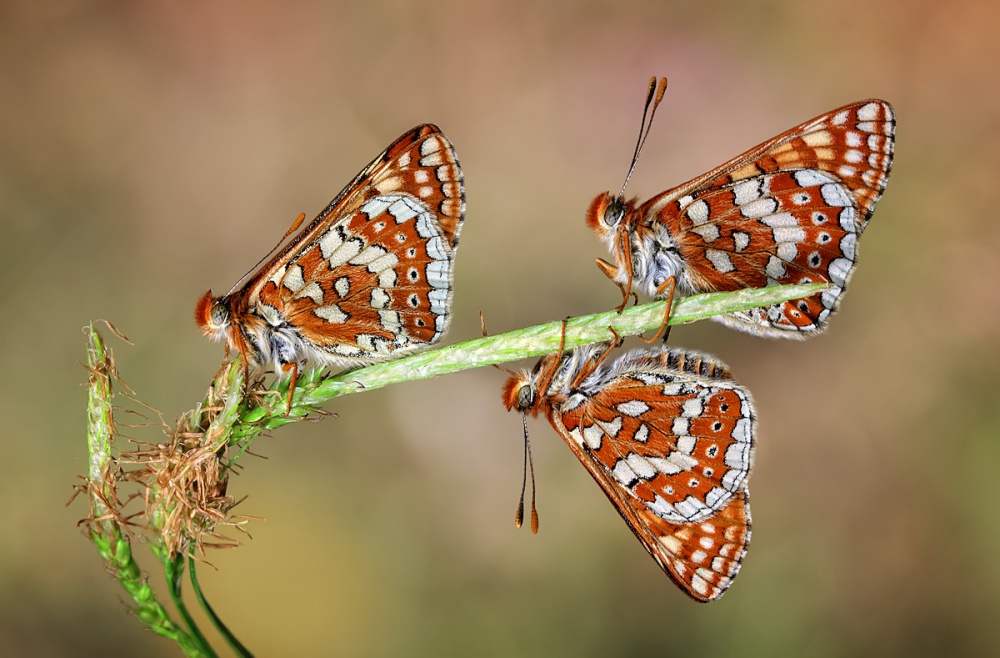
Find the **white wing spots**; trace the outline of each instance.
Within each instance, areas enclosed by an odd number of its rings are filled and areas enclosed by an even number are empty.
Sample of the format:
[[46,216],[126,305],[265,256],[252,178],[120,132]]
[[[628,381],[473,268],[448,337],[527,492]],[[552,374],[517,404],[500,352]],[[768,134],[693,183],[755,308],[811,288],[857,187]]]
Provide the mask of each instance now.
[[422,198],[426,198],[432,196],[434,193],[434,187],[430,186],[421,186],[418,190],[418,196]]
[[748,416],[745,416],[737,421],[731,434],[732,438],[739,443],[749,444],[752,440],[752,422]]
[[[665,462],[659,470],[668,475],[672,475],[684,471],[689,471],[699,464],[698,460],[691,456],[678,451],[675,451],[670,453],[664,461]],[[692,440],[691,437],[685,437]]]
[[689,496],[672,507],[683,517],[684,521],[689,522],[693,520],[699,519],[704,517],[706,513],[712,511],[701,501],[693,496]]
[[706,224],[699,225],[692,229],[692,231],[700,236],[708,243],[713,242],[721,236],[718,227],[714,224],[706,223]]
[[861,151],[854,149],[849,149],[844,155],[844,160],[849,163],[855,164],[860,163],[864,160],[864,155]]
[[[679,539],[673,535],[665,535],[657,537],[659,542],[664,548],[668,552],[673,555],[679,555],[683,547]],[[683,573],[684,568],[682,563],[676,562],[675,567],[679,573]]]
[[595,421],[596,424],[600,426],[605,435],[615,439],[623,426],[623,419],[619,416],[617,416],[610,422]]
[[812,195],[808,192],[803,191],[793,194],[792,199],[793,203],[797,205],[804,205],[808,203],[812,200]]
[[370,217],[374,217],[385,212],[394,201],[401,198],[397,195],[381,195],[374,197],[366,202],[360,207],[360,211],[364,213]]
[[439,236],[435,236],[426,242],[426,249],[429,256],[433,259],[439,261],[444,261],[448,260],[449,256],[444,240]]
[[812,169],[805,169],[794,172],[793,176],[797,184],[801,187],[813,187],[821,185],[825,183],[835,182],[833,178],[824,172]]
[[282,266],[273,274],[269,281],[274,283],[276,286],[281,284],[286,271],[286,266]]
[[428,282],[432,287],[439,288],[450,288],[450,269],[451,265],[449,261],[431,261],[426,268],[426,277]]
[[324,259],[329,259],[336,250],[343,244],[344,238],[341,232],[343,227],[333,227],[326,232],[319,240],[319,245],[321,253]]
[[294,293],[302,289],[305,285],[302,267],[296,264],[288,268],[282,280],[282,284],[289,290]]
[[838,113],[833,117],[832,122],[833,125],[842,125],[846,124],[849,118],[849,111],[845,110]]
[[274,327],[280,326],[284,322],[284,318],[275,307],[268,304],[260,303],[257,306],[257,312],[268,324]]
[[775,256],[770,256],[767,264],[765,270],[769,283],[772,281],[776,282],[782,279],[786,273],[784,262],[779,258]]
[[345,276],[335,280],[334,287],[335,292],[342,298],[346,297],[350,291],[350,280]]
[[420,145],[419,150],[421,156],[427,156],[438,152],[446,148],[445,147],[440,137],[436,135],[429,135]]
[[411,162],[411,157],[409,152],[405,152],[397,159],[397,164],[398,168],[403,169],[408,168]]
[[845,136],[846,145],[853,149],[861,146],[862,142],[862,137],[859,133],[852,131],[848,131]]
[[444,316],[447,312],[448,290],[436,289],[430,291],[428,294],[428,299],[430,303],[430,309],[433,314],[440,316]]
[[724,478],[729,476],[730,473],[737,471],[741,475],[749,470],[749,464],[750,444],[743,442],[737,442],[732,444],[728,447],[724,458],[724,462],[731,470],[727,472]]
[[706,504],[712,509],[718,509],[724,501],[728,499],[733,492],[726,491],[725,489],[718,487],[714,487],[706,494],[705,498]]
[[318,283],[313,281],[301,288],[294,296],[295,299],[304,298],[310,298],[316,305],[321,305],[324,300],[324,294],[322,289]]
[[422,184],[428,182],[429,176],[426,170],[422,169],[417,169],[419,170],[414,171],[414,181],[419,184]]
[[687,195],[677,200],[678,210],[682,210],[688,206],[695,198],[691,195]]
[[361,252],[363,244],[361,240],[357,238],[353,238],[345,241],[332,252],[328,259],[332,270],[346,263]]
[[737,206],[743,206],[751,202],[756,200],[760,197],[761,193],[759,181],[755,179],[749,179],[735,185],[733,189],[734,201]]
[[676,417],[672,423],[671,432],[676,436],[681,437],[687,435],[689,432],[690,422],[689,418],[681,417]]
[[638,481],[638,477],[624,460],[619,460],[615,465],[611,472],[612,474],[619,483],[628,488],[634,486]]
[[425,214],[425,207],[419,204],[409,197],[401,196],[393,196],[391,205],[387,206],[387,211],[393,216],[397,224],[401,224],[420,214]]
[[840,214],[837,219],[840,223],[840,227],[849,233],[854,233],[857,229],[857,215],[854,211],[854,206],[845,206],[843,210],[840,211]]
[[313,310],[315,315],[328,322],[338,324],[346,322],[348,315],[341,310],[337,304],[331,304],[333,305],[319,306]]
[[774,228],[772,232],[775,242],[781,243],[786,242],[800,243],[805,241],[806,237],[805,230],[797,226],[792,227],[784,227]]
[[649,405],[640,400],[631,400],[617,405],[616,409],[623,414],[632,417],[637,417],[646,412],[650,409]]
[[696,225],[706,222],[709,218],[709,205],[703,200],[699,200],[687,207],[685,213],[690,220]]
[[359,334],[357,337],[357,343],[365,352],[380,354],[389,354],[394,346],[391,342],[380,336],[369,334]]
[[854,264],[852,261],[845,258],[837,258],[830,263],[829,270],[829,275],[832,282],[836,285],[842,287],[846,285],[847,279],[850,274]]
[[[698,549],[691,554],[690,561],[695,564],[702,564],[707,559],[708,555],[704,550]],[[703,594],[705,592],[699,592]]]
[[853,261],[856,259],[856,242],[857,238],[856,234],[850,233],[843,237],[839,244],[841,251],[845,257]]
[[436,224],[430,213],[424,213],[420,214],[417,218],[416,223],[416,227],[419,237],[426,239],[439,235],[439,232]]
[[371,261],[368,265],[368,271],[374,273],[391,270],[399,263],[398,259],[396,255],[391,253],[386,253],[386,254]]
[[829,146],[833,143],[833,136],[828,130],[820,130],[802,136],[803,141],[810,147],[815,148]]
[[349,263],[353,265],[366,265],[386,255],[388,251],[384,248],[376,245],[372,245],[359,252],[356,256],[350,259]]
[[851,178],[857,175],[857,168],[847,165],[843,165],[838,168],[837,173],[842,178]]
[[835,183],[829,183],[821,186],[820,190],[824,200],[828,205],[840,207],[849,206],[853,205],[853,199],[847,189],[842,185]]
[[385,289],[390,289],[396,286],[397,275],[394,269],[386,269],[381,272],[378,278],[379,282],[379,286]]
[[774,198],[769,197],[756,200],[740,207],[740,212],[744,218],[758,218],[770,215],[776,211],[778,207],[777,201]]
[[640,424],[635,432],[633,437],[635,441],[642,443],[646,443],[650,435],[650,430],[646,424]]
[[[836,308],[838,300],[843,291],[843,289],[839,287],[832,287],[824,291],[821,295],[821,301],[826,309],[832,309]],[[822,320],[824,316],[821,315]]]
[[738,253],[743,251],[750,245],[750,234],[742,231],[734,231],[732,235],[734,242],[735,251]]
[[696,441],[692,436],[679,436],[676,441],[677,450],[686,455],[691,455],[695,447]]
[[831,219],[818,210],[812,213],[812,221],[816,226],[820,226],[827,223]]
[[629,453],[626,459],[631,469],[635,474],[644,479],[649,480],[657,476],[658,470],[645,458],[635,453]]
[[778,244],[776,251],[777,256],[786,262],[791,263],[796,258],[798,251],[796,244],[792,242],[783,242]]
[[599,426],[592,425],[587,427],[583,428],[582,432],[583,438],[587,446],[592,450],[599,450],[602,444],[603,432]]
[[379,310],[379,316],[382,327],[387,331],[394,334],[398,334],[402,332],[403,328],[397,311],[391,310]]
[[760,219],[760,222],[773,229],[785,227],[797,227],[799,224],[798,219],[790,213],[785,212],[776,214],[769,215]]
[[370,297],[370,303],[373,308],[380,309],[384,309],[391,301],[391,297],[386,292],[386,291],[380,288],[373,288]]
[[860,120],[865,122],[878,120],[880,115],[880,109],[882,108],[882,104],[873,102],[860,107],[857,111],[857,115]]
[[735,270],[736,269],[726,252],[713,249],[705,249],[705,256],[711,263],[716,270],[722,273],[727,273]]
[[682,415],[687,418],[700,417],[704,411],[704,407],[701,399],[696,398],[692,398],[685,401],[682,407]]

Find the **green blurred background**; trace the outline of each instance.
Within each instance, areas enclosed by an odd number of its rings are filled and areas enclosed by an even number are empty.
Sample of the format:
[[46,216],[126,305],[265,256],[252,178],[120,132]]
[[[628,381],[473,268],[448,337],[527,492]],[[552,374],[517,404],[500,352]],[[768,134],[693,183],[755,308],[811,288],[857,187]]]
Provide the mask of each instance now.
[[224,351],[201,337],[190,315],[204,290],[224,291],[274,243],[299,211],[312,216],[388,142],[419,122],[437,122],[454,142],[467,177],[468,210],[458,262],[452,343],[478,336],[481,308],[493,333],[610,308],[621,298],[592,263],[606,252],[584,226],[584,211],[594,194],[622,184],[649,75],[667,75],[671,86],[629,191],[648,198],[820,112],[873,95],[893,102],[899,119],[893,176],[864,239],[860,266],[830,333],[806,343],[772,342],[737,334],[708,321],[673,330],[671,342],[719,354],[756,396],[761,421],[753,493],[754,541],[740,577],[722,601],[704,606],[688,601],[659,570],[546,422],[532,423],[541,519],[538,537],[511,524],[521,477],[521,420],[500,407],[501,374],[489,368],[344,398],[328,405],[340,418],[285,428],[253,446],[268,460],[248,459],[229,492],[249,496],[240,511],[265,517],[240,550],[212,554],[201,575],[211,599],[242,640],[261,655],[417,656],[422,655],[980,655],[1000,653],[1000,515],[996,510],[1000,458],[996,187],[1000,175],[999,4],[982,1],[702,2],[100,2],[43,0],[0,6],[0,311],[4,362],[0,542],[0,654],[42,656],[177,655],[174,645],[141,629],[75,522],[87,513],[82,499],[64,508],[85,459],[84,324],[93,317],[110,319],[137,343],[116,348],[120,370],[142,399],[173,417],[200,398]]

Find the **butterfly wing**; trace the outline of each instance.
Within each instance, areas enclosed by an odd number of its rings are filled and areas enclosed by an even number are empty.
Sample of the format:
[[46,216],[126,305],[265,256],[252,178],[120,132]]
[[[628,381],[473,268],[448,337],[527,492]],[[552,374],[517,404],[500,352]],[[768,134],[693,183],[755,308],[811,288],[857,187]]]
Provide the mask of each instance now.
[[558,413],[554,413],[549,417],[553,425],[600,486],[639,541],[663,570],[686,594],[703,603],[719,598],[731,584],[738,572],[748,549],[751,533],[751,522],[748,493],[745,483],[714,516],[696,522],[674,523],[668,522],[635,499],[604,466],[597,462],[590,453],[582,447],[564,426]]
[[[570,396],[559,406],[562,426],[580,447],[616,481],[631,497],[670,523],[697,522],[717,512],[742,486],[751,468],[756,419],[750,392],[732,380],[727,368],[713,357],[677,349],[665,349],[655,352],[637,351],[616,360],[609,375],[595,372],[593,379],[604,383],[592,392],[587,378],[579,386],[580,393]],[[699,374],[695,369],[704,367],[706,375]]]
[[437,127],[423,124],[399,138],[369,165],[247,285],[248,307],[272,326],[293,329],[310,355],[324,361],[355,366],[400,355],[440,340],[450,321],[454,257],[465,209],[463,177],[453,147]]
[[640,234],[665,226],[670,235],[669,244],[660,247],[682,263],[681,281],[694,291],[704,292],[809,282],[833,283],[829,291],[764,309],[724,316],[720,320],[738,329],[766,335],[801,338],[822,330],[830,314],[836,310],[857,261],[857,242],[885,188],[890,170],[894,146],[895,118],[889,103],[870,99],[840,108],[796,127],[697,178],[652,199],[635,210],[630,228]]

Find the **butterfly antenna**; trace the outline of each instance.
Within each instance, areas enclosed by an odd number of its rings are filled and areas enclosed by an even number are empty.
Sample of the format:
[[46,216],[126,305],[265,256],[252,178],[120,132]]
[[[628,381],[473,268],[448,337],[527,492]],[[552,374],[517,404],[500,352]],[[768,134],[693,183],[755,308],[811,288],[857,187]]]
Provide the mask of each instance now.
[[650,130],[656,110],[663,98],[667,87],[667,78],[661,77],[658,82],[655,76],[650,79],[637,143],[629,169],[621,190],[617,198],[621,200],[627,185],[635,168],[640,154]]
[[524,499],[527,482],[527,475],[530,468],[531,474],[532,493],[531,502],[531,529],[533,534],[537,534],[539,525],[535,499],[536,489],[533,462],[528,434],[526,415],[522,411],[522,416],[524,435],[524,463],[523,470],[522,489],[515,519],[515,525],[518,529],[522,526],[524,514]]
[[283,235],[271,250],[269,250],[265,256],[238,280],[226,295],[227,297],[232,294],[245,279],[249,276],[275,252],[289,236],[301,226],[306,217],[305,213],[300,213]]

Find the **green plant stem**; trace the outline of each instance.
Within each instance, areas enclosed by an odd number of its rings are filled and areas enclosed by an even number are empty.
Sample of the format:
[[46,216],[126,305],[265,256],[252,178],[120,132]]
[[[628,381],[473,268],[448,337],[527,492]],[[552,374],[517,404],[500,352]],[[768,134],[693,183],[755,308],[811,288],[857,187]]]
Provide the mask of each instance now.
[[111,573],[116,577],[135,604],[134,612],[137,618],[155,633],[173,639],[188,656],[208,656],[201,646],[171,620],[168,613],[158,601],[152,588],[134,559],[127,531],[114,509],[109,505],[117,505],[114,479],[109,471],[113,468],[113,441],[115,435],[113,413],[112,365],[104,340],[91,322],[85,329],[88,339],[87,361],[91,375],[88,387],[88,445],[89,463],[88,474],[91,517],[89,535]]

